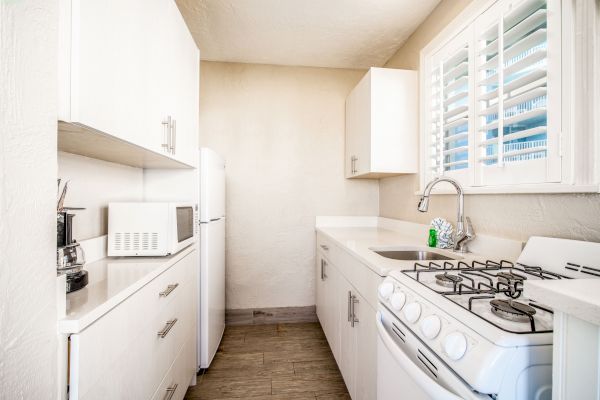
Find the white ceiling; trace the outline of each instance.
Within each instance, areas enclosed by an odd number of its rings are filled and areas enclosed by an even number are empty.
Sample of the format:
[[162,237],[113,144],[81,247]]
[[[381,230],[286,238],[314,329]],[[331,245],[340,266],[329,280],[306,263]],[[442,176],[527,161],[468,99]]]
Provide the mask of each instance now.
[[176,0],[201,52],[202,60],[287,65],[350,68],[367,68],[371,66],[382,66],[395,52],[441,0]]

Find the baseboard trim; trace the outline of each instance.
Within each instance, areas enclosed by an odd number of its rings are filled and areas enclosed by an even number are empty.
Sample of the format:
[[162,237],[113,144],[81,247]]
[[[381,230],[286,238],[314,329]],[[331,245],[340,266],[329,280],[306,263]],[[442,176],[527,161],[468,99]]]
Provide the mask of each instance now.
[[317,322],[316,310],[316,306],[295,307],[258,308],[248,309],[230,309],[226,310],[226,325],[258,325],[284,323]]

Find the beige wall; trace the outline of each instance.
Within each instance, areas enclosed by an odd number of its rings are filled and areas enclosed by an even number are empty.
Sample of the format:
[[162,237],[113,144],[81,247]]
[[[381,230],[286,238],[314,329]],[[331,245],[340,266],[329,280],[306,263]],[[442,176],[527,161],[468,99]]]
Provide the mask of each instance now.
[[[465,213],[471,217],[476,232],[483,233],[525,241],[531,235],[543,235],[586,240],[600,241],[600,195],[564,194],[530,195],[468,195],[465,200]],[[456,218],[455,196],[437,195],[432,199],[429,212],[424,214],[417,211],[418,196],[414,194],[419,188],[419,180],[417,175],[383,179],[380,183],[380,216],[424,223],[428,223],[434,216],[442,216],[454,222]],[[419,69],[419,51],[471,2],[470,0],[443,0],[436,9],[389,61],[385,67]]]
[[69,189],[64,206],[79,207],[85,207],[85,210],[74,211],[73,238],[79,241],[96,237],[107,234],[108,212],[108,203],[112,201],[144,201],[144,169],[136,168],[68,153],[58,152],[58,175],[62,180],[61,187],[69,179]]
[[362,76],[364,71],[207,62],[201,64],[200,115],[200,145],[213,148],[227,159],[227,307],[231,309],[261,307],[306,306],[314,304],[314,219],[316,215],[378,215],[378,181],[345,180],[343,176],[344,142],[344,107],[345,97]]

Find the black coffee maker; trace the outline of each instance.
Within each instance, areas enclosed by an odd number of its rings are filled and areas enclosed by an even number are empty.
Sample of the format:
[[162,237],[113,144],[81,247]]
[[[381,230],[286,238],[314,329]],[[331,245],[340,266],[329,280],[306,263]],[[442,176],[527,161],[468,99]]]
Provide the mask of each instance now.
[[85,254],[82,247],[72,237],[72,230],[74,214],[69,213],[63,209],[63,211],[57,213],[57,271],[58,275],[66,275],[66,291],[69,293],[80,289],[84,287],[88,284],[88,272],[83,269],[85,265]]

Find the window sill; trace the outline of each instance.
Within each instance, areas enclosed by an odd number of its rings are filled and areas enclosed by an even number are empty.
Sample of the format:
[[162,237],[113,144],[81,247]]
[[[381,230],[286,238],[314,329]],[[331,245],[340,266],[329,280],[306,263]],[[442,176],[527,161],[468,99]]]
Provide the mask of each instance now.
[[[548,183],[544,184],[504,185],[495,186],[475,187],[464,187],[464,194],[554,194],[569,193],[573,194],[578,193],[600,193],[600,185],[596,184],[592,185],[575,185],[555,183]],[[432,194],[456,194],[456,191],[452,188],[441,187],[432,189]],[[416,195],[422,195],[423,189],[415,192]]]

